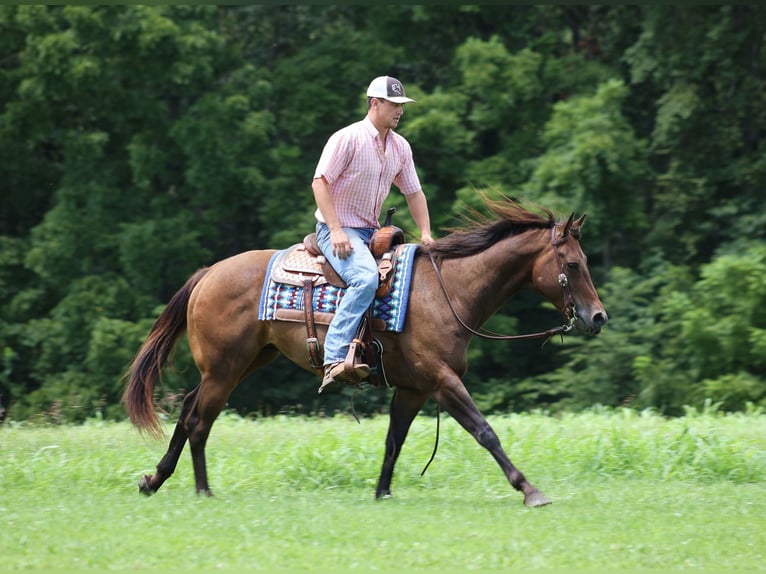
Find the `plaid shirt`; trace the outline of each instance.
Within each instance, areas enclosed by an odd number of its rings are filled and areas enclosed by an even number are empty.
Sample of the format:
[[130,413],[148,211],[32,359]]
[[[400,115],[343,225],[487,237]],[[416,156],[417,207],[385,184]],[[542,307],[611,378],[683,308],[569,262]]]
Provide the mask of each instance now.
[[[331,188],[336,210],[341,226],[357,228],[378,228],[382,205],[394,183],[404,195],[409,195],[420,191],[421,187],[415,168],[410,144],[400,135],[389,129],[386,140],[385,152],[378,132],[369,118],[364,119],[334,133],[325,145],[314,175],[314,179],[324,176]],[[319,222],[325,222],[318,208],[314,214]]]

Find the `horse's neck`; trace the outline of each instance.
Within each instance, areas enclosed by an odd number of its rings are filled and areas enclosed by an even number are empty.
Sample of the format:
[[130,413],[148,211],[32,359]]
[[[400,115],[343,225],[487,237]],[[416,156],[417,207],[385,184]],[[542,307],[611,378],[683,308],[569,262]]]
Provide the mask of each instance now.
[[442,266],[442,273],[454,304],[460,308],[465,318],[475,325],[481,325],[493,314],[515,293],[521,289],[532,284],[532,272],[535,260],[540,254],[544,246],[539,232],[531,231],[518,235],[505,238],[479,254],[463,258],[445,260]]

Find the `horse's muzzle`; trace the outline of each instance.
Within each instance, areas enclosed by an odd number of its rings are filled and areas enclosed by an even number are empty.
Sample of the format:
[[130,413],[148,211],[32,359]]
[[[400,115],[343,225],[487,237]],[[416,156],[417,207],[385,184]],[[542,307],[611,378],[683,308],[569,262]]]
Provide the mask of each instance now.
[[604,309],[586,315],[578,313],[575,326],[578,331],[594,336],[599,334],[603,326],[608,320],[608,315]]

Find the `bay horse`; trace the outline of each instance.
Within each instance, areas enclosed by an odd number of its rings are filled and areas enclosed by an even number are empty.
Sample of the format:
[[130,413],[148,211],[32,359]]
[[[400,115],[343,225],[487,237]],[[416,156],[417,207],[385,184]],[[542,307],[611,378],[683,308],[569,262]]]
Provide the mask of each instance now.
[[[480,412],[461,380],[467,369],[466,351],[475,331],[513,295],[522,288],[533,288],[556,306],[579,332],[598,335],[608,316],[593,285],[579,238],[584,216],[557,223],[551,211],[539,207],[543,214],[530,211],[511,199],[483,200],[493,217],[480,216],[477,210],[464,227],[453,230],[428,248],[419,245],[414,262],[408,312],[402,332],[375,332],[384,347],[383,364],[387,379],[395,389],[391,401],[384,457],[375,498],[389,497],[394,467],[414,418],[431,398],[492,454],[513,487],[524,495],[524,504],[532,507],[550,504],[550,500],[526,479],[505,453],[496,434]],[[133,425],[157,437],[163,434],[152,400],[159,375],[178,338],[186,331],[192,355],[201,375],[201,383],[186,396],[166,453],[157,466],[155,475],[144,475],[139,484],[140,493],[154,494],[173,473],[185,444],[189,440],[197,493],[212,495],[207,476],[205,449],[210,430],[234,388],[249,374],[273,361],[280,353],[307,371],[313,372],[306,348],[306,328],[302,323],[258,320],[259,301],[274,250],[251,250],[220,261],[193,274],[170,301],[153,326],[126,374],[127,384],[123,399]],[[327,328],[317,324],[318,336],[322,341]]]

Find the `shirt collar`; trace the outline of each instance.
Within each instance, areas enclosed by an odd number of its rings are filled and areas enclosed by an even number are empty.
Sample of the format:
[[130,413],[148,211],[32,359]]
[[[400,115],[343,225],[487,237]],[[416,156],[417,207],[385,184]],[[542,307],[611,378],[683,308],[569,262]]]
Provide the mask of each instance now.
[[[379,137],[379,133],[377,129],[369,117],[370,116],[365,116],[364,121],[363,119],[363,124],[365,128],[369,134],[373,139]],[[390,134],[391,130],[388,130],[387,135]]]

